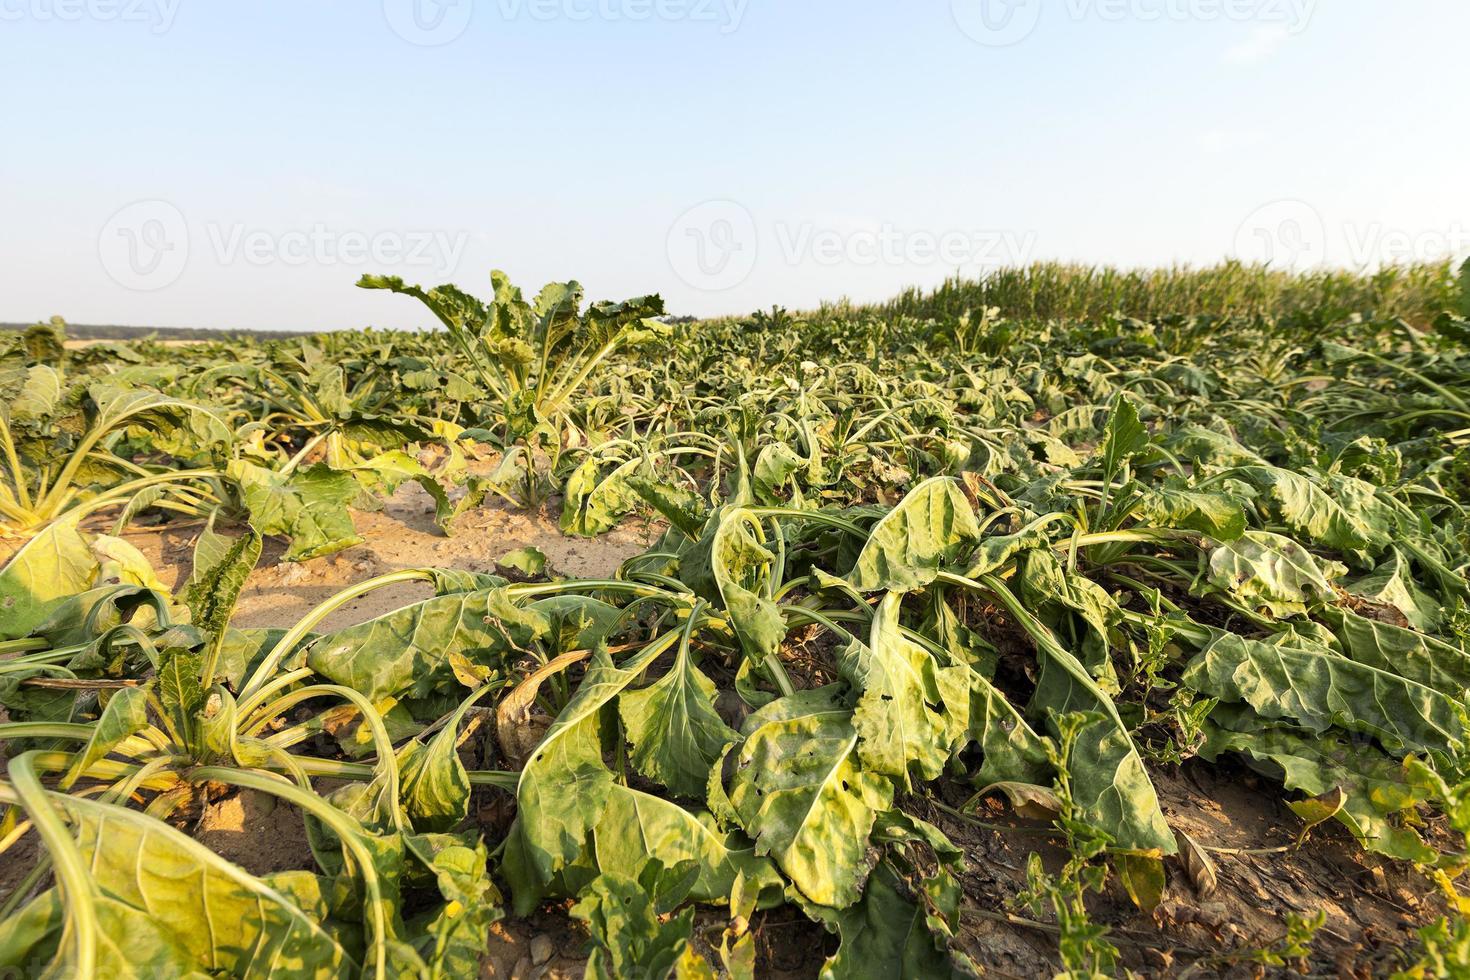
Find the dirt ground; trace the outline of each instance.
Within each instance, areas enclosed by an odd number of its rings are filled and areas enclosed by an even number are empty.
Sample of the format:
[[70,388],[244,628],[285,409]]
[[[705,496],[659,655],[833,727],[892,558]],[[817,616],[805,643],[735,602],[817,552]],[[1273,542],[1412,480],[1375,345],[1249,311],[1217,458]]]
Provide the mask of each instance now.
[[[1254,965],[1251,951],[1277,944],[1286,932],[1286,915],[1327,911],[1327,923],[1319,933],[1306,975],[1356,978],[1385,975],[1402,965],[1403,950],[1414,945],[1413,931],[1443,913],[1443,902],[1422,875],[1405,865],[1369,857],[1333,822],[1317,829],[1303,848],[1292,847],[1302,824],[1284,805],[1281,789],[1239,765],[1188,763],[1180,770],[1153,773],[1169,822],[1206,848],[1218,882],[1212,892],[1171,858],[1163,903],[1152,916],[1139,912],[1116,885],[1092,905],[1094,920],[1108,925],[1129,969],[1150,977],[1250,976],[1283,972]],[[377,513],[353,513],[365,543],[333,556],[297,564],[280,563],[283,545],[272,541],[239,600],[238,625],[288,627],[314,605],[350,584],[393,570],[429,566],[493,572],[497,558],[526,545],[541,548],[558,574],[603,577],[646,547],[662,528],[637,522],[595,540],[564,537],[556,526],[555,507],[532,515],[492,503],[463,516],[447,538],[434,526],[432,502],[417,485],[407,484]],[[972,822],[955,819],[920,797],[904,805],[939,826],[968,852],[963,932],[957,944],[988,977],[1048,977],[1057,970],[1055,921],[1048,913],[1035,917],[1010,901],[1024,888],[1028,854],[1038,849],[1053,869],[1063,861],[1044,825],[1018,819],[998,800]],[[253,872],[264,873],[312,865],[300,814],[250,792],[211,802],[198,816],[193,830],[202,842]],[[527,980],[582,976],[584,935],[562,905],[550,906],[528,920],[504,921],[493,929],[481,976]],[[760,977],[813,977],[837,941],[790,907],[754,919]],[[151,560],[165,584],[180,585],[188,578],[196,527],[132,530],[126,537]],[[327,630],[366,620],[428,595],[426,588],[410,585],[380,590],[337,612],[323,625]],[[0,889],[7,890],[31,864],[25,841],[0,863]],[[968,797],[968,787],[941,785],[936,794],[953,807]],[[717,937],[724,918],[714,911],[700,920]],[[505,800],[484,802],[500,821],[508,811]]]
[[[534,513],[515,510],[495,500],[458,518],[447,537],[435,525],[433,500],[417,483],[407,483],[386,500],[380,512],[353,511],[354,521],[365,543],[323,558],[299,563],[281,563],[285,542],[268,539],[260,563],[247,581],[232,624],[242,627],[290,627],[317,604],[349,586],[378,575],[409,568],[446,567],[479,572],[495,572],[496,560],[516,550],[533,545],[546,554],[553,572],[570,577],[600,577],[612,574],[623,560],[644,551],[663,529],[654,524],[632,523],[592,540],[561,535],[557,522],[559,504]],[[180,587],[189,577],[197,525],[159,530],[135,527],[123,536],[149,559],[165,584]],[[410,583],[376,590],[327,617],[319,630],[328,631],[371,619],[431,595],[428,585]]]
[[[1404,966],[1404,951],[1417,943],[1416,930],[1446,912],[1443,900],[1412,866],[1367,855],[1345,830],[1332,821],[1316,829],[1301,848],[1294,845],[1302,824],[1285,805],[1282,791],[1240,765],[1224,760],[1216,766],[1193,760],[1175,772],[1151,771],[1169,825],[1199,843],[1214,868],[1213,890],[1173,857],[1166,862],[1167,882],[1161,905],[1151,916],[1138,910],[1116,882],[1090,908],[1095,921],[1109,926],[1125,966],[1145,976],[1186,977],[1298,975],[1297,970],[1267,970],[1257,964],[1256,951],[1279,946],[1286,932],[1288,913],[1308,917],[1325,910],[1327,918],[1314,943],[1304,975],[1350,978],[1384,976]],[[1014,832],[981,829],[936,812],[928,816],[967,852],[965,929],[958,944],[992,977],[1048,977],[1056,967],[1056,933],[1048,921],[1028,921],[1030,913],[1006,905],[1024,886],[1028,853],[1037,849],[1054,871],[1065,857],[1045,834],[1045,824],[1021,822]],[[1000,802],[987,821],[1013,823]]]

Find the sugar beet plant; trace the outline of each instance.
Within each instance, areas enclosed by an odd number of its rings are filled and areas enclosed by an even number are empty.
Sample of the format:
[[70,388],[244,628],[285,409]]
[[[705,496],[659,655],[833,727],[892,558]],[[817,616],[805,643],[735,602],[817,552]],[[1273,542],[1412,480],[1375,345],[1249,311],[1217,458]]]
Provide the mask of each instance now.
[[[11,535],[27,535],[64,516],[74,519],[107,508],[127,505],[143,493],[157,499],[161,490],[174,490],[173,507],[186,512],[205,513],[220,500],[207,483],[222,476],[218,463],[231,439],[219,417],[204,407],[152,390],[122,383],[69,378],[62,368],[43,363],[0,371],[0,523]],[[164,456],[160,463],[137,463],[132,452],[141,437],[152,453]]]
[[[1307,830],[1333,820],[1369,851],[1413,866],[1458,906],[1466,835],[1470,606],[1465,508],[1470,361],[1461,314],[1447,310],[1432,330],[1367,311],[1324,332],[1320,322],[1218,317],[1022,322],[990,310],[958,324],[856,312],[685,328],[658,365],[615,356],[646,309],[575,316],[574,290],[552,290],[530,305],[499,285],[492,305],[441,291],[419,297],[450,311],[456,365],[420,336],[384,352],[375,336],[339,353],[346,393],[360,374],[455,370],[495,379],[502,449],[544,424],[566,486],[563,528],[596,535],[634,514],[656,519],[662,536],[607,579],[507,579],[446,569],[401,570],[348,588],[284,630],[233,625],[233,603],[261,551],[261,530],[217,520],[198,537],[193,576],[173,595],[127,543],[72,520],[48,524],[0,573],[0,699],[9,772],[0,785],[0,852],[28,869],[0,906],[0,966],[34,975],[443,976],[474,972],[492,922],[561,901],[588,930],[591,977],[755,975],[755,913],[790,905],[831,933],[824,977],[970,975],[967,917],[996,899],[971,883],[977,858],[951,840],[988,797],[1043,816],[1068,859],[1051,870],[1036,856],[1010,908],[1049,922],[1065,976],[1114,975],[1127,959],[1088,912],[1092,895],[1115,884],[1143,910],[1202,877],[1210,847],[1169,825],[1154,782],[1183,761],[1240,759],[1278,782]],[[246,789],[300,811],[314,858],[312,868],[256,877],[201,847],[185,830],[209,802]],[[412,580],[432,596],[359,626],[323,632],[328,615],[375,589]],[[297,441],[354,424],[255,406],[221,374],[218,401]],[[1420,976],[1464,967],[1455,920],[1428,931]],[[1276,956],[1304,954],[1313,923],[1301,921]],[[557,361],[564,336],[583,354]],[[551,353],[520,357],[533,336]]]
[[668,333],[668,327],[655,318],[664,312],[662,300],[656,296],[639,297],[622,303],[600,302],[582,310],[583,290],[577,282],[549,284],[529,303],[504,273],[492,273],[493,299],[487,303],[449,284],[426,290],[395,277],[364,276],[359,287],[387,290],[419,299],[440,321],[476,379],[493,398],[497,411],[492,419],[494,441],[503,452],[502,471],[488,486],[491,490],[520,483],[519,502],[534,506],[542,499],[543,478],[537,454],[549,455],[552,470],[567,440],[568,410],[598,367],[617,350],[641,345]]

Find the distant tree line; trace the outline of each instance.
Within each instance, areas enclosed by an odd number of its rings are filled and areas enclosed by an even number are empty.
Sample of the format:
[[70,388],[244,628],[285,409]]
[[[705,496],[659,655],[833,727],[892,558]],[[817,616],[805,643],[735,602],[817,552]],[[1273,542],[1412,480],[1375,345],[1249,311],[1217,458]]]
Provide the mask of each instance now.
[[[64,328],[67,339],[94,341],[115,341],[149,339],[164,341],[215,341],[232,338],[266,340],[312,336],[322,331],[291,331],[206,328],[154,327],[114,325],[92,325],[67,322]],[[0,323],[0,331],[27,331],[33,324],[28,323]]]

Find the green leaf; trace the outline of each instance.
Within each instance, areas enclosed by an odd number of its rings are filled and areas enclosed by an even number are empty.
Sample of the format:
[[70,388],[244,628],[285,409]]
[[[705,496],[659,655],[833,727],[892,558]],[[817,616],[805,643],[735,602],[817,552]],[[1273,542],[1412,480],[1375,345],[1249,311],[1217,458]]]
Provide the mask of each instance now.
[[532,578],[540,576],[547,570],[547,556],[536,547],[525,547],[507,553],[496,560],[496,566],[501,569],[512,569]]
[[614,468],[605,478],[602,474],[603,464],[596,457],[589,457],[574,470],[566,483],[560,526],[564,533],[593,537],[613,529],[630,513],[641,499],[638,493],[625,481],[643,462],[639,458]]
[[[52,795],[52,802],[68,813],[91,879],[109,900],[140,912],[203,969],[241,976],[279,972],[294,976],[333,977],[358,970],[357,962],[338,939],[287,895],[221,858],[191,838],[144,814],[80,797]],[[127,941],[119,934],[112,941]]]
[[507,840],[507,867],[517,914],[529,913],[553,877],[582,854],[588,833],[599,822],[615,783],[603,760],[604,742],[601,730],[601,711],[667,650],[676,636],[654,642],[619,668],[603,650],[596,653],[580,685],[523,768],[517,786],[518,815]]
[[1046,740],[1031,727],[1003,693],[977,672],[970,671],[971,698],[969,714],[970,737],[979,744],[984,754],[982,766],[974,779],[978,785],[987,786],[999,783],[1048,783],[1052,774]]
[[232,441],[229,427],[210,410],[181,399],[143,388],[125,388],[105,382],[89,385],[87,393],[94,409],[91,421],[92,432],[110,432],[124,427],[147,434],[156,447],[186,459],[203,451],[224,449]]
[[475,572],[445,567],[421,569],[431,576],[434,587],[435,595],[441,596],[500,588],[508,584],[508,580],[501,576],[480,572]]
[[330,554],[361,543],[363,539],[356,530],[347,507],[356,499],[360,488],[351,473],[334,470],[325,464],[315,464],[285,476],[242,460],[230,463],[228,474],[240,484],[244,504],[250,511],[252,524],[262,535],[280,534],[290,537],[290,547],[282,560],[301,561]]
[[631,476],[626,479],[628,486],[675,527],[690,539],[699,539],[709,517],[709,506],[699,495],[689,490],[643,477]]
[[1017,581],[1019,594],[1030,610],[1059,638],[1066,649],[1072,652],[1106,693],[1113,694],[1121,689],[1111,657],[1111,634],[1122,615],[1117,603],[1106,590],[1086,577],[1065,567],[1057,553],[1050,549],[1036,549],[1022,554],[1017,560]]
[[[58,411],[64,391],[62,372],[48,365],[38,365],[27,369],[22,387],[8,406],[8,419],[18,423],[41,421],[50,417]],[[0,406],[0,410],[5,410],[5,406]]]
[[857,763],[858,734],[847,710],[824,709],[814,692],[802,692],[810,696],[798,702],[790,697],[778,700],[747,719],[748,738],[730,751],[712,776],[711,793],[718,787],[736,820],[756,842],[756,854],[770,856],[810,901],[840,909],[859,899],[872,864],[867,840],[878,811],[890,807],[893,790],[888,780],[862,770]]
[[975,976],[948,952],[959,917],[959,887],[945,871],[930,881],[909,881],[887,859],[876,866],[860,902],[842,911],[811,910],[842,939],[837,952],[826,960],[818,976],[824,980],[921,980],[949,977]]
[[238,598],[260,557],[263,538],[252,528],[247,528],[245,533],[233,539],[216,533],[211,525],[202,532],[195,546],[193,568],[182,597],[190,611],[192,624],[210,635],[211,650],[215,653],[214,666],[215,677],[201,679],[211,684],[218,679],[231,677],[227,665],[221,663],[217,653],[224,646],[228,629]]
[[84,748],[78,753],[59,784],[61,790],[69,790],[86,770],[105,757],[122,742],[148,725],[147,702],[152,682],[142,686],[125,688],[114,693],[108,700]]
[[839,670],[860,695],[852,719],[859,737],[858,756],[865,770],[890,776],[909,787],[911,769],[920,781],[935,780],[965,738],[969,723],[970,687],[967,667],[940,667],[928,651],[900,633],[899,616],[902,594],[890,591],[877,608],[867,645],[854,640],[839,657]]
[[1340,480],[1337,487],[1338,492],[1352,494],[1351,506],[1346,506],[1308,476],[1294,471],[1272,466],[1259,465],[1242,467],[1228,472],[1228,476],[1244,481],[1267,494],[1287,527],[1296,535],[1307,541],[1339,551],[1377,553],[1391,542],[1389,519],[1380,516],[1383,506],[1376,501],[1373,486],[1357,481]]
[[[435,525],[447,535],[456,516],[479,503],[473,492],[468,492],[458,505],[450,501],[446,487],[416,458],[401,450],[393,449],[352,465],[349,471],[368,493],[365,501],[372,504],[372,509],[379,509],[378,497],[388,497],[403,483],[411,480],[419,485],[434,502]],[[398,425],[389,425],[381,438],[389,439],[394,444],[423,441],[430,435],[408,426],[401,427],[409,431],[400,431]],[[361,435],[353,432],[354,426],[345,427],[344,434]]]
[[758,664],[777,652],[787,633],[787,625],[777,605],[764,594],[774,556],[758,539],[760,522],[745,508],[729,506],[712,516],[702,537],[680,561],[680,577],[701,596],[720,603],[728,614],[748,662]]
[[1220,541],[1232,541],[1240,537],[1246,529],[1246,520],[1243,508],[1237,499],[1221,493],[1209,493],[1162,486],[1145,488],[1142,498],[1134,512],[1142,521],[1153,526],[1198,531]]
[[1147,430],[1140,420],[1137,408],[1129,397],[1120,392],[1114,397],[1106,426],[1101,453],[1105,472],[1105,478],[1108,482],[1126,460],[1147,448],[1150,441]]
[[264,657],[286,634],[286,629],[266,629],[258,628],[238,629],[228,626],[219,649],[215,677],[227,679],[233,686],[243,682],[249,668],[260,663]]
[[156,689],[159,701],[181,727],[192,724],[195,713],[205,705],[206,691],[200,680],[204,661],[204,654],[185,647],[175,647],[162,650],[157,668]]
[[471,789],[467,773],[458,753],[458,729],[465,715],[483,696],[497,688],[487,685],[463,700],[449,720],[427,745],[417,740],[410,741],[399,751],[400,793],[404,810],[416,830],[442,832],[452,829],[468,816]]
[[1379,606],[1385,606],[1402,617],[1404,623],[1422,632],[1432,632],[1440,627],[1444,611],[1440,603],[1421,589],[1413,577],[1410,563],[1397,548],[1392,548],[1388,558],[1369,575],[1346,584],[1345,588],[1353,595]]
[[969,558],[969,566],[965,577],[974,578],[997,571],[1018,554],[1047,546],[1049,542],[1045,529],[1032,526],[1011,534],[985,536]]
[[167,596],[135,585],[100,585],[69,597],[55,607],[46,619],[32,630],[32,636],[45,639],[55,648],[88,645],[115,628],[126,623],[149,632],[161,623],[170,621],[170,603]]
[[489,928],[503,917],[499,893],[489,875],[488,856],[484,843],[476,838],[471,842],[452,835],[426,835],[406,837],[406,850],[434,875],[443,903],[422,919],[407,924],[406,933],[417,938],[416,947],[424,962],[441,977],[466,977],[478,975],[486,947]]
[[980,580],[1005,602],[1037,644],[1042,668],[1031,703],[1032,714],[1044,714],[1055,735],[1058,731],[1057,721],[1061,716],[1076,713],[1084,718],[1067,761],[1072,799],[1088,824],[1106,833],[1118,848],[1145,851],[1156,849],[1167,855],[1176,852],[1176,843],[1159,807],[1158,797],[1139,754],[1113,700],[1099,686],[1086,667],[1011,595],[1005,585],[990,575]]
[[619,980],[634,977],[662,980],[672,975],[681,979],[714,975],[705,964],[702,973],[693,961],[699,959],[690,946],[694,912],[693,907],[665,921],[660,920],[649,891],[643,882],[614,874],[604,874],[591,883],[570,911],[573,917],[585,923],[593,941],[593,949],[586,968],[586,977],[601,980]]
[[571,651],[591,649],[608,640],[623,619],[623,610],[606,602],[584,595],[565,594],[552,596],[531,603],[527,608],[545,618],[549,626],[545,642],[550,653],[557,655]]
[[739,740],[739,735],[725,724],[714,708],[715,686],[692,662],[688,644],[681,644],[674,665],[657,681],[643,689],[626,691],[618,701],[627,740],[633,746],[630,760],[639,772],[663,785],[677,796],[698,797],[704,792],[711,766],[729,743]]
[[964,547],[977,541],[980,533],[975,514],[956,480],[939,476],[921,483],[906,495],[900,503],[874,526],[847,580],[860,592],[890,591],[909,592],[923,588],[933,581],[943,565],[954,561]]
[[1231,595],[1251,608],[1264,608],[1277,618],[1305,612],[1310,605],[1332,601],[1335,596],[1332,581],[1347,571],[1341,564],[1316,558],[1298,543],[1280,535],[1250,530],[1233,542],[1210,542],[1209,550],[1201,553],[1202,575],[1211,587]]
[[23,638],[47,619],[48,615],[73,595],[86,591],[92,583],[98,564],[73,521],[62,520],[48,526],[26,543],[0,571],[0,641]]
[[1218,428],[1209,428],[1199,425],[1185,425],[1177,429],[1167,440],[1171,450],[1179,455],[1218,465],[1246,465],[1263,462],[1261,456],[1245,447],[1231,435],[1230,428],[1222,422]]
[[262,546],[261,536],[249,527],[240,537],[230,538],[207,527],[196,541],[191,575],[181,597],[190,610],[192,624],[214,635],[222,633],[229,623],[237,598],[259,558]]
[[799,490],[789,493],[782,493],[786,483],[793,475],[807,466],[807,461],[801,457],[785,443],[772,443],[764,447],[758,455],[752,471],[752,488],[759,502],[766,504],[778,506],[799,501],[801,496]]
[[492,589],[439,596],[392,612],[378,618],[316,639],[306,649],[307,665],[326,678],[360,692],[375,701],[389,696],[423,698],[454,679],[450,655],[463,654],[475,663],[498,668],[506,658],[526,649],[547,630],[546,620],[532,610],[517,607],[503,590]]
[[1331,627],[1344,652],[1350,659],[1385,672],[1398,675],[1462,701],[1470,689],[1470,655],[1458,647],[1424,634],[1361,616],[1341,608],[1328,608],[1321,615]]
[[1186,668],[1182,682],[1199,693],[1230,703],[1245,702],[1264,718],[1290,719],[1319,735],[1334,727],[1375,736],[1392,752],[1431,752],[1445,758],[1456,759],[1464,749],[1468,718],[1461,702],[1409,679],[1345,658],[1326,649],[1269,644],[1216,630],[1212,641]]
[[650,862],[658,861],[667,867],[693,861],[699,872],[687,898],[699,902],[719,902],[728,898],[740,878],[750,894],[764,898],[768,904],[778,901],[785,884],[769,858],[756,856],[752,843],[739,834],[727,835],[719,833],[708,813],[694,813],[664,799],[623,786],[614,786],[608,796],[606,806],[595,828],[593,857],[599,870],[636,878],[643,874]]

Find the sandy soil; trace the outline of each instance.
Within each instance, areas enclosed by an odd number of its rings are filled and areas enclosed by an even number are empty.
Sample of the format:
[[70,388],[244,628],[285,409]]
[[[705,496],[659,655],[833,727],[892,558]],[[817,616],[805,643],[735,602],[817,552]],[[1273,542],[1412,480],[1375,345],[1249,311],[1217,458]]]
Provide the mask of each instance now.
[[[632,523],[594,540],[563,536],[557,524],[559,501],[537,513],[517,510],[495,500],[458,518],[447,537],[435,525],[433,501],[419,485],[408,482],[386,501],[382,512],[353,512],[354,521],[365,543],[330,556],[299,563],[280,563],[284,541],[268,540],[260,562],[241,595],[233,624],[242,627],[290,627],[314,606],[350,585],[396,570],[425,567],[437,567],[494,573],[497,559],[520,548],[535,546],[545,553],[554,573],[579,578],[610,576],[622,561],[645,550],[663,529],[656,524]],[[149,559],[165,584],[180,587],[189,578],[197,526],[150,529],[135,527],[124,536]],[[324,619],[322,632],[368,620],[429,596],[429,587],[413,583],[377,589]]]

